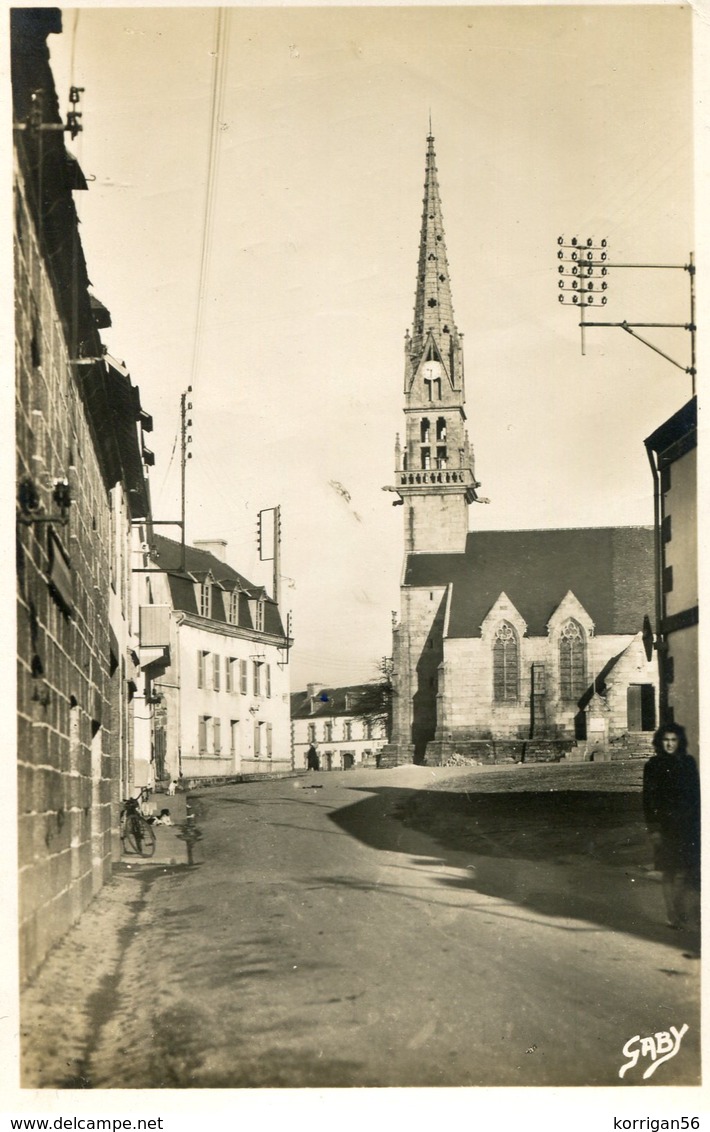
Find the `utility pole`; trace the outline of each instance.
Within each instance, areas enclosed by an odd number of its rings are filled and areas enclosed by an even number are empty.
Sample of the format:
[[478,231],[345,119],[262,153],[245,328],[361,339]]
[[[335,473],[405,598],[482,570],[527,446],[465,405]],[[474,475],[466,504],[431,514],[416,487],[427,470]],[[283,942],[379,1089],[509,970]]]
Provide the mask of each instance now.
[[[581,239],[573,236],[567,243],[562,235],[558,239],[558,302],[578,307],[581,315],[582,355],[585,353],[585,329],[592,327],[619,327],[691,377],[693,399],[696,394],[696,330],[695,265],[692,251],[686,264],[630,263],[609,263],[606,238],[596,245],[592,238]],[[689,275],[689,321],[685,323],[668,323],[654,322],[642,323],[585,321],[585,310],[595,304],[603,306],[607,304],[607,273],[611,269],[668,270],[683,270]],[[660,723],[667,722],[669,667],[667,631],[664,626],[663,530],[663,491],[659,464],[650,441],[645,441],[654,482],[655,643],[649,617],[644,618],[643,641],[649,663],[655,647],[658,667]],[[639,328],[681,329],[690,333],[690,366],[682,364],[637,332]]]
[[187,460],[193,458],[187,447],[192,441],[192,436],[187,434],[187,429],[192,427],[192,420],[187,418],[187,411],[192,409],[192,402],[187,402],[187,395],[192,393],[192,386],[188,386],[187,391],[181,395],[181,422],[180,426],[181,444],[181,550],[180,565],[183,572],[186,568],[186,544],[185,529],[186,507],[186,466]]
[[[278,606],[280,593],[280,555],[281,533],[281,516],[280,505],[273,508],[262,509],[258,512],[257,523],[257,542],[260,561],[273,561],[273,597]],[[273,517],[273,531],[272,540],[269,540],[265,530],[263,516],[270,513]]]
[[[696,390],[695,266],[692,251],[687,264],[636,264],[608,262],[607,240],[603,238],[597,246],[593,239],[572,237],[567,244],[563,235],[558,240],[558,301],[564,305],[575,305],[580,310],[581,352],[585,354],[585,329],[593,327],[618,327],[691,376],[693,397]],[[585,309],[594,304],[605,306],[607,302],[605,277],[610,269],[673,270],[682,270],[688,272],[690,287],[690,317],[687,323],[635,322],[591,322],[585,319]],[[637,332],[637,328],[662,328],[687,330],[691,336],[691,365],[684,366]]]
[[[260,561],[273,561],[273,597],[278,607],[280,602],[281,584],[281,507],[277,506],[260,510],[257,516],[257,543]],[[286,635],[284,648],[285,660],[279,663],[288,664],[292,633],[292,621],[290,611],[286,618],[285,631]],[[272,514],[272,542],[268,537],[264,516]]]

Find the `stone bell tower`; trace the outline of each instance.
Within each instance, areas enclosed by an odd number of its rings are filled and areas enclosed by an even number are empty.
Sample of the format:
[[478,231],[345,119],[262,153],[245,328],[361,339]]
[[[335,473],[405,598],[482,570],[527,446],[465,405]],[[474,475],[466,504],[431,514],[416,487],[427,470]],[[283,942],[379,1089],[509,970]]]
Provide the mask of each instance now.
[[465,427],[463,341],[455,325],[433,140],[431,133],[427,139],[426,171],[413,327],[405,336],[405,367],[404,388],[405,438],[403,446],[398,434],[395,449],[395,483],[386,489],[397,492],[404,507],[404,533],[405,553],[464,553],[468,528],[468,506],[477,498],[473,456]]
[[477,499],[473,455],[466,430],[463,352],[462,336],[455,325],[432,130],[427,138],[426,168],[413,325],[405,338],[404,406],[405,422],[404,444],[396,437],[394,482],[385,489],[396,493],[404,514],[404,549],[405,555],[399,624],[393,623],[393,671],[394,693],[391,738],[381,753],[382,767],[423,760],[436,734],[445,625],[447,579],[432,561],[424,569],[426,584],[415,565],[418,555],[465,555],[468,531],[468,507]]

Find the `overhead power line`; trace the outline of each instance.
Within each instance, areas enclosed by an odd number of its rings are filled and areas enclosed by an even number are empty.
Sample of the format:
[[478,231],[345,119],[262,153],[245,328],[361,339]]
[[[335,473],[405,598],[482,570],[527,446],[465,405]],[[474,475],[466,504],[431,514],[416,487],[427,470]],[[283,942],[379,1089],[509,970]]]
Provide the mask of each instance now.
[[196,315],[190,384],[195,387],[200,357],[204,319],[205,304],[213,235],[213,223],[218,170],[220,124],[223,115],[224,97],[228,64],[229,9],[217,8],[215,16],[214,62],[210,115],[210,135],[208,155],[207,180],[202,229],[202,241]]

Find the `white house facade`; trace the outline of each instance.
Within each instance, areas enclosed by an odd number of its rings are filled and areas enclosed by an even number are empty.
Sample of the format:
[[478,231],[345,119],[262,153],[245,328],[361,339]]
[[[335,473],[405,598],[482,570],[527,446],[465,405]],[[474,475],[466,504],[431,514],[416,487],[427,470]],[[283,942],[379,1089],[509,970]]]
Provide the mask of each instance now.
[[183,562],[181,544],[160,536],[152,536],[149,566],[142,572],[141,629],[141,662],[146,674],[146,705],[152,720],[152,761],[156,783],[220,778],[291,770],[289,702],[288,645],[278,607],[261,586],[249,582],[221,558],[227,545],[220,541],[185,547]]

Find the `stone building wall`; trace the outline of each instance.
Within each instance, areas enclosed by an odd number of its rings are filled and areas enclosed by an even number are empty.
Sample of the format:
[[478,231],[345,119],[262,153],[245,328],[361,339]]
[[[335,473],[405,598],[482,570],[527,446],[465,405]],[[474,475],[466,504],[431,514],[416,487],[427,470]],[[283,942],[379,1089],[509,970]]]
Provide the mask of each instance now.
[[[28,975],[81,912],[109,874],[111,858],[111,781],[115,775],[110,748],[108,592],[109,586],[109,502],[85,408],[71,368],[63,323],[26,198],[22,174],[15,170],[16,458],[18,484],[31,479],[45,517],[58,511],[51,494],[54,479],[68,479],[73,496],[67,524],[18,522],[17,652],[20,941],[22,975]],[[48,587],[50,544],[54,533],[70,561],[71,619]]]
[[[496,703],[493,697],[493,655],[490,641],[481,637],[446,640],[445,657],[440,674],[440,689],[437,734],[440,739],[522,739],[530,737],[531,717],[531,670],[534,662],[545,666],[547,728],[559,735],[575,737],[575,719],[579,713],[578,706],[562,702],[558,693],[557,641],[553,637],[521,638],[519,697],[514,702]],[[640,637],[616,636],[590,637],[587,643],[587,675],[590,686],[614,657],[620,658],[605,680],[610,711],[610,738],[627,731],[627,687],[634,683],[657,685],[656,666],[646,660]]]
[[433,738],[436,730],[437,701],[439,669],[443,656],[443,634],[446,609],[446,587],[439,586],[428,589],[403,587],[400,638],[398,642],[397,662],[400,667],[396,680],[397,690],[393,739],[403,750],[413,744],[413,761],[423,761],[426,743]]

